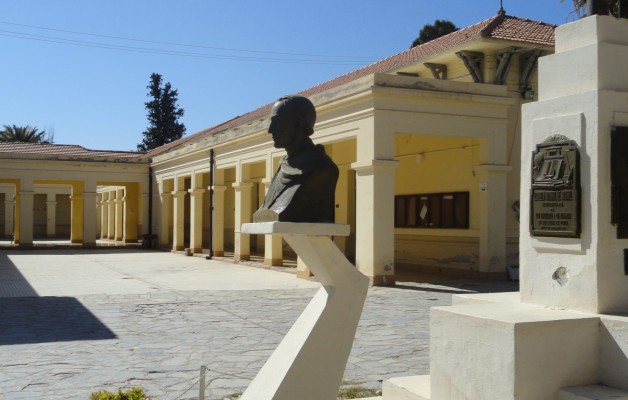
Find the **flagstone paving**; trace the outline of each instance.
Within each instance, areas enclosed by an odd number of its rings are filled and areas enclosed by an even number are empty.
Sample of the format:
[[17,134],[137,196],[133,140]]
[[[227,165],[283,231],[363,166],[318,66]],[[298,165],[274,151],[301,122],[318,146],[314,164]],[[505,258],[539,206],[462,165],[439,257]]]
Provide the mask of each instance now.
[[[206,366],[206,399],[219,399],[244,390],[320,286],[317,282],[301,280],[289,273],[155,251],[87,251],[47,250],[43,251],[0,251],[0,399],[88,399],[90,392],[141,386],[152,399],[198,399],[201,366]],[[382,380],[397,376],[429,373],[429,307],[450,304],[452,293],[483,291],[517,291],[515,283],[451,281],[440,284],[400,282],[396,287],[371,287],[345,374],[347,383],[380,389]]]

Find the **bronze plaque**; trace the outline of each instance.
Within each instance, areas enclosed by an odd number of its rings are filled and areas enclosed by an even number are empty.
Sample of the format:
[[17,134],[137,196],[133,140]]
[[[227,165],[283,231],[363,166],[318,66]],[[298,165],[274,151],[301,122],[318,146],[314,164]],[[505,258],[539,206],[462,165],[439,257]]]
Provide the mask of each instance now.
[[537,145],[532,157],[532,178],[530,231],[533,236],[568,237],[580,237],[581,229],[580,200],[579,151],[576,142],[561,135],[555,135]]

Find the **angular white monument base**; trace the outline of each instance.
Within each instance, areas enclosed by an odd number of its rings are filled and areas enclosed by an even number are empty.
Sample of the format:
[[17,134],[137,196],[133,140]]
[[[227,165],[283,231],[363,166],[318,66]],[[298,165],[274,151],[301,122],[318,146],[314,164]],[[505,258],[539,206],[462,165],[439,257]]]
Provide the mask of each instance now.
[[[456,294],[452,299],[453,306],[432,308],[430,329],[431,375],[390,379],[383,384],[384,400],[451,400],[455,399],[476,400],[539,400],[628,399],[628,316],[574,312],[520,303],[518,293]],[[607,393],[613,393],[616,397],[603,397]]]
[[242,232],[249,234],[280,234],[315,275],[323,286],[316,294],[242,396],[240,400],[334,400],[337,396],[367,293],[369,279],[362,274],[349,262],[332,241],[330,236],[348,236],[349,225],[275,222],[271,223],[252,223],[243,225]]
[[433,308],[431,312],[430,339],[431,363],[431,397],[435,400],[464,399],[469,400],[530,400],[553,399],[557,390],[563,387],[586,384],[596,382],[598,367],[599,329],[599,318],[593,315],[549,309],[521,304],[470,304]]

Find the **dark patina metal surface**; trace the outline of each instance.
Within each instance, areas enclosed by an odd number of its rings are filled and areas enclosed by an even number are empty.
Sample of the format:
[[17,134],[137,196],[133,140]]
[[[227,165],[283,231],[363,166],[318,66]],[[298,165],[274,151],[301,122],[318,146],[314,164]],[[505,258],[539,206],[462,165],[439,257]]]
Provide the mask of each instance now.
[[581,229],[581,202],[579,169],[579,150],[576,142],[561,135],[555,135],[537,145],[532,157],[532,173],[530,233],[534,236],[567,237],[580,237]]

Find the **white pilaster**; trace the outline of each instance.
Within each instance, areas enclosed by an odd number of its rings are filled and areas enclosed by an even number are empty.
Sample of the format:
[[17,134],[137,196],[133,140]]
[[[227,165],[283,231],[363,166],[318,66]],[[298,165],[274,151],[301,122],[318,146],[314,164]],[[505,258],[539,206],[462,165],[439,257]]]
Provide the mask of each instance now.
[[56,233],[56,204],[57,206],[56,197],[56,193],[48,193],[47,196],[46,206],[47,214],[47,237],[51,238],[55,237]]

